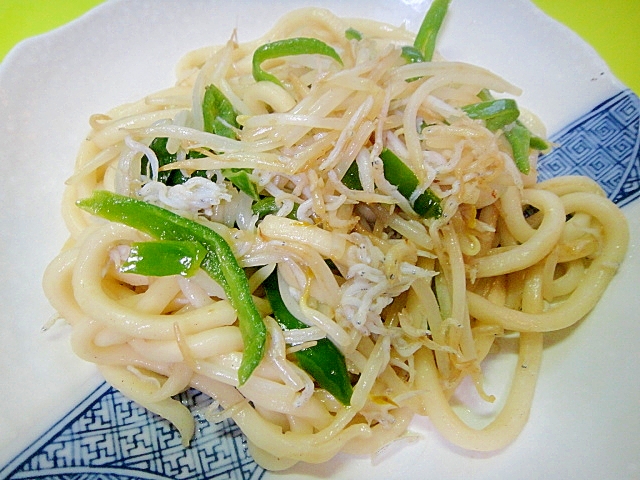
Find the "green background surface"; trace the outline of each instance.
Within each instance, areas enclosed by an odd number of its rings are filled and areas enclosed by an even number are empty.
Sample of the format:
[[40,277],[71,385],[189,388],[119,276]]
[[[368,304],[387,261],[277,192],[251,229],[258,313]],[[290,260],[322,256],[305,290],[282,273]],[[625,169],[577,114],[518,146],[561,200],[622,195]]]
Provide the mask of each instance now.
[[[637,93],[640,93],[640,0],[533,0],[533,2],[548,14],[571,28],[580,35],[603,57],[618,78]],[[71,21],[102,2],[102,0],[0,0],[0,59],[4,57],[14,45],[23,39],[49,31]]]

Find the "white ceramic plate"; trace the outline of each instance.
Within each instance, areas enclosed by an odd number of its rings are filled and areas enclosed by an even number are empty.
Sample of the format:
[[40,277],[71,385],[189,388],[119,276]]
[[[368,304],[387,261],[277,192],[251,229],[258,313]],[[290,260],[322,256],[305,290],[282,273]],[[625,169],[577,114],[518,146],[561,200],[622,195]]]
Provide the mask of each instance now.
[[[68,344],[69,329],[61,325],[43,334],[40,329],[53,313],[40,288],[42,272],[67,237],[58,209],[65,179],[71,174],[76,151],[88,128],[88,116],[173,84],[174,65],[187,50],[227,40],[235,27],[242,42],[264,33],[283,12],[305,5],[326,6],[342,16],[367,16],[416,30],[430,2],[426,0],[282,0],[278,2],[140,0],[136,2],[110,1],[65,27],[18,45],[0,66],[0,256],[2,277],[0,281],[0,478],[57,478],[74,473],[86,478],[270,478],[247,457],[242,437],[231,423],[215,426],[202,425],[195,443],[188,451],[176,446],[174,431],[103,385],[93,366],[74,358]],[[638,155],[638,98],[615,79],[601,59],[574,34],[546,16],[526,0],[453,0],[438,47],[445,58],[472,62],[498,72],[525,91],[518,103],[536,112],[563,147],[545,162],[544,175],[572,172],[588,174],[602,182],[610,196],[623,204],[633,232],[628,259],[594,312],[577,327],[547,337],[544,361],[529,423],[515,443],[502,451],[486,454],[464,452],[441,439],[427,419],[416,419],[412,428],[422,436],[418,441],[389,449],[376,460],[340,456],[325,465],[295,467],[287,477],[471,479],[508,478],[640,478],[640,334],[638,285],[640,216],[640,162]],[[198,402],[192,391],[184,401]]]

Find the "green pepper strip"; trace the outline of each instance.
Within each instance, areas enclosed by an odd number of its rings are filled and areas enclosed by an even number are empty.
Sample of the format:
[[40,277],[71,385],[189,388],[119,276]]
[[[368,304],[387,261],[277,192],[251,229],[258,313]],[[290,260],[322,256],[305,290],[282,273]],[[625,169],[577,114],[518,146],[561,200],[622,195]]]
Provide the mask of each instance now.
[[485,120],[486,127],[491,131],[495,131],[516,121],[520,114],[517,104],[513,99],[497,99],[480,102],[462,107],[462,109],[471,119],[480,119]]
[[[237,120],[238,115],[232,104],[228,99],[215,85],[211,84],[205,88],[205,91],[202,105],[203,111],[204,131],[233,139],[238,139],[237,131],[241,128]],[[222,169],[221,173],[235,186],[241,191],[250,196],[254,201],[260,198],[255,184],[250,177],[251,170],[240,168],[229,168]]]
[[252,214],[257,215],[261,219],[270,214],[276,213],[279,209],[277,205],[274,197],[265,197],[252,204]]
[[[384,148],[380,155],[383,162],[384,174],[385,178],[393,185],[397,187],[400,194],[409,200],[415,191],[419,184],[418,178],[404,162],[396,155],[390,149]],[[414,201],[412,207],[417,214],[425,218],[439,218],[442,214],[442,208],[440,199],[428,188]]]
[[512,148],[513,158],[518,170],[525,175],[529,174],[530,170],[529,154],[531,139],[531,133],[527,128],[516,123],[509,129],[505,129],[504,134]]
[[[235,139],[237,135],[235,129],[241,128],[236,119],[237,115],[232,104],[215,85],[210,85],[205,88],[203,103],[203,111],[204,131]],[[176,162],[177,155],[168,153],[166,147],[168,138],[155,138],[149,146],[157,156],[160,167]],[[161,183],[171,186],[184,183],[190,178],[177,169],[159,172],[158,179]],[[206,171],[198,170],[192,175],[206,177]],[[148,159],[144,156],[142,166],[143,172],[147,169]],[[202,155],[190,152],[188,158],[196,158]]]
[[[267,196],[262,198],[253,204],[251,208],[254,215],[258,215],[260,219],[261,219],[268,215],[277,213],[280,207],[276,203],[275,197]],[[293,209],[292,210],[288,217],[293,219],[297,218],[296,213],[299,205],[294,203]]]
[[[534,135],[530,131],[530,147],[536,150],[544,151],[550,148],[550,144],[544,139],[538,136]],[[486,101],[493,100],[493,97],[488,89],[482,89],[477,95],[481,100]],[[516,123],[521,126],[525,126],[517,119]]]
[[77,205],[84,210],[109,220],[127,225],[148,234],[157,239],[168,240],[194,241],[199,243],[206,249],[207,254],[202,261],[201,268],[205,271],[222,286],[231,304],[237,312],[239,325],[244,345],[243,357],[238,373],[239,385],[244,384],[264,356],[267,332],[261,316],[253,300],[245,273],[238,263],[231,248],[221,236],[207,227],[162,208],[139,200],[105,191],[94,191],[91,197],[78,201]]
[[260,198],[256,184],[252,180],[250,174],[252,169],[240,168],[229,168],[221,170],[222,174],[235,186],[254,200],[259,200]]
[[[198,177],[202,177],[207,178],[206,170],[195,170],[190,176],[183,174],[180,169],[172,169],[158,172],[158,181],[168,186],[174,186],[180,184],[184,184],[189,178]],[[153,139],[149,147],[156,155],[160,167],[176,162],[177,158],[177,154],[172,154],[168,152],[166,146],[169,139],[165,137],[158,137]],[[141,160],[141,174],[148,174],[148,159],[145,154]],[[188,159],[204,157],[204,155],[196,151],[190,151],[186,154]]]
[[[353,390],[343,354],[329,339],[324,338],[317,341],[316,345],[297,351],[292,354],[300,367],[311,375],[321,388],[325,389],[344,405],[349,405]],[[279,292],[277,273],[275,270],[263,283],[267,298],[273,311],[273,315],[281,327],[285,330],[307,328],[306,324],[297,319],[286,307]]]
[[[530,137],[530,147],[536,150],[543,151],[547,150],[551,147],[549,143],[542,138],[538,136],[531,134]],[[515,122],[521,126],[525,126],[519,121]]]
[[257,48],[253,55],[252,64],[252,70],[253,76],[256,81],[269,81],[281,86],[283,85],[278,78],[262,69],[261,64],[266,60],[280,57],[307,54],[318,54],[330,57],[335,60],[341,65],[343,64],[342,60],[334,48],[316,38],[297,37],[280,40],[265,44]]
[[[515,101],[511,99],[492,99],[462,107],[462,109],[471,119],[481,119],[485,120],[486,127],[493,132],[503,128],[505,136],[512,148],[513,156],[514,161],[519,171],[525,174],[529,174],[530,168],[528,157],[529,152],[531,135],[528,129],[517,122],[520,113]],[[486,92],[482,96],[487,97]]]
[[477,95],[478,99],[479,97],[481,101],[487,101],[494,100],[493,96],[489,90],[485,88],[483,88]]
[[181,241],[161,240],[159,241],[135,242],[131,244],[130,252],[125,262],[120,266],[119,270],[124,273],[133,273],[150,276],[159,276],[178,275],[189,277],[196,273],[207,252],[205,248],[199,243],[190,241]]
[[237,118],[237,113],[231,103],[227,98],[215,85],[211,84],[205,88],[202,107],[203,111],[204,131],[217,134],[228,138],[237,139],[236,130],[240,128]]
[[[419,183],[418,178],[404,162],[396,155],[390,149],[384,148],[380,155],[383,165],[384,176],[391,184],[397,187],[399,192],[409,201]],[[441,200],[434,194],[432,190],[426,189],[415,201],[412,206],[415,212],[424,218],[439,218],[442,214]],[[353,190],[362,190],[357,163],[354,161],[345,173],[342,179],[344,185]]]
[[[149,146],[149,147],[156,155],[160,167],[176,162],[177,156],[168,152],[166,146],[169,138],[164,137],[158,137],[153,139]],[[158,181],[169,186],[185,183],[189,177],[184,175],[180,169],[174,169],[172,170],[162,171],[158,172]],[[148,159],[146,155],[144,155],[141,160],[141,173],[148,174]]]
[[352,163],[345,173],[342,179],[343,184],[352,190],[362,190],[363,188],[360,180],[359,173],[359,169],[355,160]]
[[359,41],[363,38],[361,32],[351,27],[345,31],[345,38],[348,40],[355,40]]
[[[533,135],[529,129],[519,121],[516,116],[514,127],[509,128],[505,128],[504,134],[512,148],[515,163],[520,172],[527,174],[530,172],[530,166],[528,156],[530,148],[541,151],[549,150],[550,146],[549,143],[541,137]],[[478,92],[478,96],[484,103],[495,102],[492,95],[486,88]],[[473,105],[463,107],[463,110],[473,107]],[[508,124],[497,127],[502,128]]]
[[414,42],[414,46],[422,55],[424,61],[431,61],[435,48],[437,36],[447,12],[450,0],[434,0],[426,14]]
[[412,46],[403,46],[401,49],[401,57],[407,61],[407,63],[417,63],[424,62],[425,60],[421,52],[416,48]]

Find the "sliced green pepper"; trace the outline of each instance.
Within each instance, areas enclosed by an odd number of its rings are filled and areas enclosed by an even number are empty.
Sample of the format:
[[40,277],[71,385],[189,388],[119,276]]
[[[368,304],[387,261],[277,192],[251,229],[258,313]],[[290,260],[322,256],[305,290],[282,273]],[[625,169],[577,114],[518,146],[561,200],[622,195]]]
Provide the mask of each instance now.
[[[349,405],[353,390],[343,354],[329,339],[324,338],[317,341],[316,345],[297,351],[292,354],[298,364],[313,377],[320,387],[325,389],[344,405]],[[286,307],[279,292],[277,273],[275,270],[263,283],[267,298],[272,308],[274,318],[284,330],[307,328],[306,324],[297,319]]]
[[342,181],[349,189],[354,190],[362,190],[363,188],[360,180],[359,173],[359,169],[357,164],[354,160],[343,176]]
[[229,138],[236,139],[237,135],[236,131],[240,128],[237,118],[237,113],[231,103],[227,98],[215,85],[211,84],[205,88],[202,106],[203,110],[204,131],[217,134]]
[[[205,92],[202,105],[203,109],[204,131],[215,134],[234,139],[238,138],[237,131],[241,128],[237,120],[238,115],[232,104],[228,99],[215,85],[211,84],[205,88]],[[259,199],[257,187],[250,177],[251,169],[237,168],[221,169],[222,174],[226,178],[237,188],[255,200]]]
[[[176,155],[168,152],[166,147],[168,140],[167,138],[158,137],[152,140],[149,147],[156,155],[160,167],[176,162]],[[158,172],[158,181],[169,186],[185,183],[188,178],[178,169],[163,171]],[[141,162],[141,172],[148,175],[148,159],[146,155],[143,155]]]
[[[478,103],[465,106],[461,108],[470,118],[477,119],[483,119],[487,128],[493,132],[503,128],[505,136],[512,148],[514,161],[520,172],[528,174],[530,169],[528,157],[531,140],[531,134],[527,128],[517,121],[520,112],[515,101],[511,99],[489,99]],[[486,99],[490,94],[485,91],[481,94]]]
[[[256,202],[252,206],[252,213],[262,219],[267,215],[277,213],[280,207],[276,204],[275,197],[267,196],[262,198]],[[291,212],[287,217],[296,219],[296,213],[299,205],[294,203],[293,208]]]
[[485,88],[483,88],[477,95],[480,100],[483,101],[489,101],[494,99],[494,98],[489,90]]
[[267,215],[276,213],[279,209],[277,205],[274,197],[265,197],[255,202],[252,206],[252,213],[259,216],[259,218],[263,218]]
[[180,216],[166,209],[132,198],[105,191],[94,191],[91,197],[78,201],[77,205],[84,210],[109,220],[127,225],[148,234],[157,239],[164,240],[194,241],[199,243],[206,249],[207,253],[201,263],[201,268],[205,271],[222,286],[231,304],[237,312],[239,326],[244,344],[244,352],[238,375],[240,385],[244,384],[264,356],[267,332],[261,316],[253,300],[246,275],[238,263],[230,246],[219,234],[204,225]]
[[530,168],[529,155],[531,139],[531,133],[527,128],[516,122],[511,128],[505,129],[504,134],[512,148],[513,158],[516,165],[519,171],[526,175],[530,172]]
[[[386,180],[393,185],[398,188],[399,193],[409,201],[419,184],[418,178],[404,162],[396,155],[390,149],[384,148],[379,157],[383,162],[383,169]],[[416,213],[424,218],[439,218],[442,214],[441,200],[434,194],[432,190],[427,189],[413,202],[412,207]],[[354,161],[347,170],[342,179],[343,184],[353,190],[362,190],[357,163]]]
[[434,53],[437,36],[447,12],[450,0],[434,0],[426,14],[414,42],[414,46],[422,55],[424,61],[431,61]]
[[[158,181],[168,186],[173,186],[185,183],[189,178],[196,177],[207,177],[206,170],[196,170],[190,176],[183,174],[180,168],[158,172]],[[164,137],[158,137],[153,140],[149,146],[151,150],[155,153],[160,167],[176,162],[177,158],[177,154],[172,154],[168,152],[166,146],[169,138]],[[148,174],[148,159],[145,154],[141,160],[141,173]],[[189,151],[186,158],[199,158],[203,156],[201,153],[194,151]]]
[[489,100],[465,106],[461,108],[471,119],[480,119],[484,120],[487,128],[492,131],[500,129],[516,121],[520,114],[517,104],[513,99],[498,99],[494,100]]
[[[514,161],[518,169],[524,174],[528,174],[530,170],[530,166],[528,156],[529,152],[529,148],[540,151],[544,151],[550,148],[549,142],[540,137],[532,134],[530,130],[516,117],[514,126],[510,128],[506,128],[504,133],[513,150]],[[478,93],[478,97],[485,103],[496,101],[487,89],[483,89]],[[495,129],[506,127],[507,123]],[[463,108],[463,110],[474,106],[472,105]]]
[[[383,160],[384,174],[385,178],[393,185],[397,187],[400,194],[409,200],[415,191],[419,184],[418,178],[404,162],[390,150],[385,147],[379,156]],[[425,218],[439,218],[442,214],[442,208],[440,199],[428,188],[414,202],[412,206],[416,213]]]
[[222,170],[221,173],[238,189],[246,194],[254,200],[259,200],[260,198],[256,184],[250,178],[251,169],[241,168],[228,168]]
[[307,54],[318,54],[330,57],[342,65],[342,60],[334,48],[319,39],[303,37],[298,37],[280,40],[265,44],[257,48],[253,55],[252,64],[252,70],[253,76],[256,81],[269,81],[281,86],[283,85],[278,78],[262,69],[261,64],[267,60],[287,56]]
[[[550,148],[550,144],[544,139],[538,136],[534,135],[530,131],[530,147],[536,150],[544,151]],[[482,89],[477,95],[481,100],[486,101],[493,100],[493,97],[488,89]],[[517,119],[516,123],[521,126],[525,126]]]
[[350,27],[345,32],[345,38],[349,40],[362,40],[362,33],[354,28]]
[[197,242],[189,241],[181,241],[162,240],[158,241],[136,242],[131,244],[131,248],[128,257],[118,270],[124,273],[133,273],[150,276],[159,276],[178,275],[189,277],[196,273],[207,252],[205,248]]
[[[530,137],[530,147],[536,150],[543,151],[547,150],[551,147],[549,143],[541,137],[531,134]],[[517,124],[523,126],[521,122],[518,121]]]
[[416,48],[412,46],[403,46],[401,50],[401,57],[407,61],[407,63],[419,63],[425,61],[424,57],[420,51]]

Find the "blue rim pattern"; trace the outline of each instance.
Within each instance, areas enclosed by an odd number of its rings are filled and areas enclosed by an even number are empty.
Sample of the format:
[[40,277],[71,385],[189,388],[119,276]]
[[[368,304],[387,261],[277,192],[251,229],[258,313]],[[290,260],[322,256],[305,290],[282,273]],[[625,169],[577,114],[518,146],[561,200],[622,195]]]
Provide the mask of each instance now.
[[551,140],[558,144],[557,148],[539,159],[539,180],[562,175],[586,175],[598,181],[610,199],[622,207],[640,197],[640,99],[630,90],[624,90],[597,106],[591,111],[552,136]]
[[[182,447],[180,436],[167,422],[132,402],[107,384],[103,384],[48,431],[14,459],[0,471],[0,479],[19,479],[30,478],[100,480],[131,479],[205,479],[259,480],[266,472],[252,460],[247,450],[246,441],[239,428],[229,419],[216,424],[208,423],[198,411],[210,402],[205,396],[194,390],[189,390],[180,396],[180,400],[191,408],[198,422],[197,434],[188,448]],[[640,197],[640,100],[632,91],[624,90],[596,107],[590,112],[551,137],[559,146],[539,160],[539,178],[544,179],[560,175],[583,174],[597,180],[611,199],[620,205],[625,205]]]
[[181,394],[178,399],[192,410],[197,422],[196,433],[188,448],[183,447],[179,433],[168,422],[133,402],[104,382],[45,434],[26,449],[0,471],[0,479],[93,480],[132,480],[136,479],[157,480],[203,480],[207,479],[258,480],[265,474],[249,455],[245,438],[238,426],[229,418],[215,424],[208,422],[201,411],[212,403],[206,396],[193,389]]

